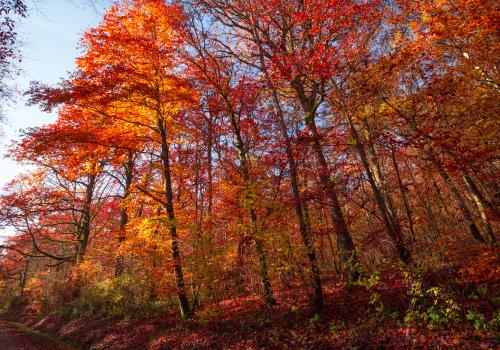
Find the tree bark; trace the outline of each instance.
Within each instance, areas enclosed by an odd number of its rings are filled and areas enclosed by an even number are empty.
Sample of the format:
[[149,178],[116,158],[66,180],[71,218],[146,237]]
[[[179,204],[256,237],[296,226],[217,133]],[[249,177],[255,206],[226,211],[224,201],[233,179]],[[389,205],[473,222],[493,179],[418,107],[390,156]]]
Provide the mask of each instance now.
[[302,201],[300,197],[298,173],[297,166],[293,152],[291,142],[277,92],[269,77],[265,64],[261,46],[260,58],[261,68],[263,72],[269,89],[270,89],[275,111],[275,115],[280,131],[283,142],[285,146],[285,151],[290,171],[290,179],[295,212],[299,226],[299,230],[302,242],[306,250],[306,254],[310,264],[314,288],[313,307],[318,310],[323,308],[324,304],[319,265],[318,266],[317,256],[304,216],[302,205]]
[[186,319],[190,316],[192,311],[190,308],[188,299],[186,293],[179,244],[176,227],[177,223],[176,222],[173,200],[173,196],[171,174],[169,148],[169,144],[167,138],[167,133],[163,119],[158,119],[158,129],[160,134],[161,142],[162,177],[163,176],[165,196],[165,204],[164,204],[167,214],[171,243],[171,251],[174,267],[174,272],[176,283],[177,293],[180,310],[182,318]]
[[[257,215],[252,203],[250,204],[248,210],[251,223],[251,236],[255,245],[259,269],[259,276],[263,289],[263,294],[264,300],[267,305],[271,306],[276,304],[273,294],[268,272],[267,259],[265,253],[263,240],[259,236]],[[231,124],[236,141],[236,146],[240,162],[240,171],[245,187],[245,196],[249,203],[251,203],[251,180],[249,167],[246,155],[246,152],[240,128],[236,118],[228,101],[226,100],[228,107]]]
[[308,101],[301,86],[294,84],[304,111],[305,117],[305,121],[312,139],[312,148],[319,166],[319,176],[321,185],[324,192],[329,201],[329,206],[330,214],[334,226],[341,257],[346,266],[346,272],[350,281],[354,281],[359,277],[359,273],[357,263],[357,258],[353,241],[347,225],[338,199],[336,187],[331,175],[323,150],[320,140],[321,138],[318,132],[315,121],[315,109],[310,101]]
[[485,206],[486,206],[496,214],[496,211],[493,205],[487,201],[481,193],[472,179],[469,175],[464,172],[462,172],[465,181],[468,187],[476,205],[479,212],[485,228],[486,228],[486,234],[488,241],[488,243],[492,245],[496,244],[496,239],[493,230],[492,226],[488,218],[486,213]]
[[[122,206],[120,209],[119,229],[119,233],[118,240],[119,246],[124,242],[126,238],[126,234],[125,230],[129,220],[128,214],[126,209],[123,205],[127,199],[132,183],[134,167],[133,155],[131,151],[128,156],[127,164],[126,162],[123,167],[125,172],[125,180],[124,184],[122,202]],[[116,258],[115,267],[115,277],[119,277],[123,274],[124,262],[124,258],[123,254],[119,253]]]
[[432,162],[436,167],[438,172],[450,191],[453,196],[456,200],[465,222],[469,225],[469,231],[473,239],[482,243],[486,243],[480,232],[473,218],[472,214],[468,208],[464,199],[460,194],[459,190],[452,180],[450,178],[441,165],[438,160],[431,156],[430,158]]
[[75,298],[79,297],[82,289],[83,277],[81,273],[80,266],[84,261],[91,229],[91,211],[96,181],[96,174],[88,174],[88,182],[86,185],[85,197],[81,214],[80,221],[77,226],[77,241],[74,264],[76,268],[72,291],[72,297]]
[[82,210],[81,220],[79,226],[77,237],[78,244],[77,245],[75,263],[76,265],[80,265],[84,260],[90,234],[91,226],[91,208],[94,192],[96,181],[96,175],[91,173],[88,177],[88,182],[86,186],[85,198]]
[[[439,240],[440,235],[440,231],[437,222],[437,218],[434,213],[432,209],[431,203],[428,202],[427,198],[423,198],[422,192],[418,188],[417,181],[409,164],[405,161],[405,165],[409,175],[415,188],[416,197],[418,201],[425,211],[427,216],[427,221],[431,227],[429,229],[432,234],[432,237],[435,241]],[[427,171],[423,171],[422,176],[425,188],[425,193],[431,190],[429,183]]]
[[395,154],[394,149],[395,148],[391,147],[391,156],[393,164],[396,174],[398,182],[398,185],[400,190],[404,205],[406,214],[408,219],[409,227],[410,232],[412,236],[412,240],[415,241],[416,237],[415,234],[413,221],[410,204],[403,187],[403,183],[402,181],[398,163],[397,162]]
[[383,194],[378,187],[370,167],[367,155],[360,137],[350,116],[346,116],[350,127],[350,131],[355,141],[355,145],[364,167],[378,207],[383,221],[390,238],[396,248],[400,260],[407,264],[411,261],[411,255],[404,243],[403,236],[399,225],[396,225],[390,217]]

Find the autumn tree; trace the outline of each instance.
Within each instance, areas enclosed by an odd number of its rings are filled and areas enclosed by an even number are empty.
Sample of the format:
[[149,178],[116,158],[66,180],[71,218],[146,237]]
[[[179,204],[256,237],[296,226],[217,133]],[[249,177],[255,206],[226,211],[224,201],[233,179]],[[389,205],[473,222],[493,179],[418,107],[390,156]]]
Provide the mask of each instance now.
[[166,224],[170,231],[171,251],[178,292],[179,303],[182,316],[186,317],[191,313],[185,287],[177,229],[177,221],[175,213],[171,158],[171,145],[179,137],[185,110],[192,102],[196,95],[187,82],[178,74],[176,66],[175,45],[179,45],[175,31],[183,17],[181,8],[175,5],[168,5],[161,1],[150,1],[146,3],[134,2],[113,6],[106,15],[101,26],[86,33],[83,42],[86,53],[78,61],[79,77],[72,82],[72,98],[75,103],[98,115],[114,120],[119,120],[139,127],[143,138],[153,140],[160,153],[156,155],[160,163],[163,186],[159,197],[153,192],[146,192],[164,208],[168,220]]

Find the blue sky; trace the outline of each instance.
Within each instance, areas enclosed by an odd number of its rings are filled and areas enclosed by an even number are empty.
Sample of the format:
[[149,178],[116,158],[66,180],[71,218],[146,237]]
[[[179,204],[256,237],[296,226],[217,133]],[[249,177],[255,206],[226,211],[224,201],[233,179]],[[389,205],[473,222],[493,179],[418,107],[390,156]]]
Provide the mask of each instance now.
[[[48,83],[56,83],[61,78],[66,76],[68,71],[73,70],[75,58],[79,55],[78,42],[84,30],[97,25],[102,17],[103,5],[112,1],[100,0],[95,1],[96,7],[89,5],[90,0],[27,0],[30,10],[28,17],[21,22],[18,28],[22,45],[22,58],[21,67],[23,72],[14,82],[15,86],[21,91],[26,89],[30,81],[36,80]],[[23,128],[42,125],[54,121],[55,116],[41,112],[35,107],[26,107],[24,98],[18,95],[12,105],[4,107],[4,112],[6,119],[6,124],[2,126],[3,134],[0,138],[0,189],[22,171],[22,167],[11,160],[4,158],[9,142],[19,136],[19,130]]]

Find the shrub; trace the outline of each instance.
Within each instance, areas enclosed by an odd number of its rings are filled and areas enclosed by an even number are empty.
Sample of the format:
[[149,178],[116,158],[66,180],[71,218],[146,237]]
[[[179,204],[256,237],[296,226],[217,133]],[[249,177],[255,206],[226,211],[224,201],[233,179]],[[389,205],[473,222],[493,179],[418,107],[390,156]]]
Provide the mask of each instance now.
[[432,329],[441,326],[457,319],[460,314],[460,308],[452,296],[441,288],[435,286],[425,287],[423,282],[423,278],[425,270],[420,267],[415,273],[405,272],[405,277],[409,285],[408,294],[410,298],[410,306],[404,319],[406,323],[415,320],[421,320],[427,323],[427,326]]
[[143,282],[135,279],[129,275],[109,278],[96,283],[83,290],[80,296],[74,303],[71,309],[72,316],[90,316],[98,314],[103,316],[130,317],[134,317],[147,314],[154,311],[162,311],[170,306],[169,302],[150,298],[148,289]]

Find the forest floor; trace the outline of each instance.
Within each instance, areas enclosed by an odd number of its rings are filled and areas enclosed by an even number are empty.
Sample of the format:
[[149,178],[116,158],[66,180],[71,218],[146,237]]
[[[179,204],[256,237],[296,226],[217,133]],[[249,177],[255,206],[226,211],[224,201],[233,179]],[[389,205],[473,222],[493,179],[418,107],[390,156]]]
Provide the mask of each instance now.
[[78,349],[66,344],[50,336],[36,332],[22,325],[10,322],[0,322],[0,349],[3,350],[75,350]]
[[[308,298],[299,288],[276,291],[278,305],[270,309],[263,308],[259,296],[244,296],[205,306],[196,312],[196,316],[187,321],[180,321],[176,311],[126,320],[100,316],[70,319],[56,313],[46,316],[38,316],[18,310],[5,313],[0,317],[17,321],[33,330],[56,337],[73,344],[81,344],[81,348],[104,349],[441,349],[495,349],[500,347],[499,293],[500,289],[500,269],[498,249],[480,253],[467,266],[451,267],[445,271],[426,273],[418,279],[408,282],[408,275],[395,266],[353,286],[336,280],[333,276],[324,278],[325,308],[318,313],[309,310]],[[467,272],[465,276],[457,271]]]

